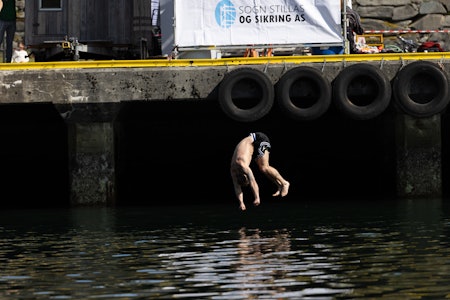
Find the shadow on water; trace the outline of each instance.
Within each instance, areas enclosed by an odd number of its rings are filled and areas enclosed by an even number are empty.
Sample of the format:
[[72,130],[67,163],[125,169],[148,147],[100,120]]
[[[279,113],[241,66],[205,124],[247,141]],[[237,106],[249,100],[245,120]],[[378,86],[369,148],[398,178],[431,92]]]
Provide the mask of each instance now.
[[239,211],[237,201],[227,204],[222,203],[170,205],[135,206],[112,208],[97,208],[86,207],[63,209],[28,209],[6,210],[0,212],[0,224],[27,229],[35,227],[63,231],[78,225],[91,229],[103,230],[108,229],[112,230],[158,228],[192,226],[205,226],[213,228],[234,229],[244,227],[264,229],[281,228],[295,228],[303,226],[313,226],[348,222],[358,226],[360,220],[381,220],[398,222],[399,219],[413,223],[421,222],[426,223],[440,222],[450,210],[450,201],[446,199],[362,199],[335,199],[331,198],[325,199],[308,198],[297,201],[286,201],[280,199],[263,202],[257,207],[248,204],[246,211]]

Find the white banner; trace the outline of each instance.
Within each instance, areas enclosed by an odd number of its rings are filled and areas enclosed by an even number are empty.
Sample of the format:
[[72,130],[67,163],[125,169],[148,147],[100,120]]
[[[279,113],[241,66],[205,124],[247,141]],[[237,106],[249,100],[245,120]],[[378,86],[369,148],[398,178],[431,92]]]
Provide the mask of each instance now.
[[341,12],[340,1],[331,0],[203,0],[175,0],[175,45],[182,47],[209,46],[257,45],[316,44],[337,44],[343,42],[341,22]]

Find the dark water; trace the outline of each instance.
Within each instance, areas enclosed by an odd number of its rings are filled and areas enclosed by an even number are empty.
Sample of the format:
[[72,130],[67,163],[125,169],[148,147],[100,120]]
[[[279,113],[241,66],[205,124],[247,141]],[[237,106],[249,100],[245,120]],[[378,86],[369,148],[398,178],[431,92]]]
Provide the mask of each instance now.
[[58,210],[12,210],[0,212],[0,299],[337,299],[441,299],[450,298],[450,209],[445,200],[426,199],[379,201],[348,201],[338,199],[326,201],[304,201],[300,203],[268,202],[242,213],[237,210],[237,205],[181,206],[175,207],[93,208]]

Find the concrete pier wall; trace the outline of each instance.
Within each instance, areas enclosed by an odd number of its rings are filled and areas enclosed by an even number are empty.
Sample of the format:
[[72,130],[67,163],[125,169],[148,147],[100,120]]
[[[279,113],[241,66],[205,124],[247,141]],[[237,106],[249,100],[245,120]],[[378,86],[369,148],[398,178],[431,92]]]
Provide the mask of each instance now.
[[[272,162],[292,183],[290,200],[306,197],[418,197],[441,196],[444,179],[442,173],[441,122],[441,116],[419,119],[403,116],[392,103],[384,113],[372,120],[353,120],[343,115],[333,106],[319,119],[311,121],[299,121],[286,118],[275,104],[269,114],[254,122],[236,122],[225,115],[219,106],[217,99],[217,87],[229,71],[243,66],[222,66],[194,67],[130,68],[101,68],[6,70],[0,71],[0,111],[6,111],[4,123],[13,122],[23,117],[22,110],[27,110],[27,118],[18,129],[27,124],[30,129],[40,122],[56,124],[61,134],[51,144],[57,143],[61,148],[56,165],[59,169],[55,174],[45,167],[41,168],[41,176],[60,181],[55,190],[53,184],[35,185],[36,194],[54,193],[54,201],[72,205],[113,205],[218,201],[234,201],[229,173],[229,160],[236,143],[251,131],[265,131],[271,137],[273,145]],[[331,83],[345,67],[358,62],[330,62],[303,64],[317,68]],[[275,84],[286,71],[299,65],[281,63],[248,65],[267,74]],[[383,61],[367,61],[382,70],[391,80],[406,62],[400,60],[387,63]],[[258,178],[261,182],[262,196],[270,199],[274,186],[263,178]],[[5,172],[2,178],[16,186],[28,185],[31,178],[24,181],[8,177]],[[8,195],[33,198],[33,193],[11,188]],[[28,147],[29,153],[37,153],[35,148],[45,147],[45,141],[36,140],[32,147]],[[4,161],[17,154],[0,150]],[[39,105],[47,112],[39,117],[39,110],[27,107]],[[5,144],[11,144],[12,134],[5,137]],[[29,155],[27,161],[41,159]],[[12,125],[8,130],[18,132]],[[442,64],[446,72],[449,65]]]
[[398,115],[396,121],[397,135],[396,133],[397,149],[397,194],[401,197],[410,197],[419,196],[438,197],[442,197],[442,147],[441,120],[440,116],[434,116],[430,118],[422,119],[412,118],[406,115]]
[[70,197],[72,205],[94,205],[99,204],[110,205],[114,205],[116,196],[114,144],[114,131],[112,122],[104,123],[93,122],[84,124],[78,123],[68,125],[69,139],[69,155]]

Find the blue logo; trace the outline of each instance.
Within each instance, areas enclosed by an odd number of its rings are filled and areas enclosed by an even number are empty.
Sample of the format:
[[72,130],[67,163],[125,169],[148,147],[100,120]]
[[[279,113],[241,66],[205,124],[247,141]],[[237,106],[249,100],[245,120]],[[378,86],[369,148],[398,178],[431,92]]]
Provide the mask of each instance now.
[[222,0],[217,4],[215,12],[216,21],[220,27],[224,28],[228,28],[232,26],[234,24],[237,15],[235,6],[233,4],[230,0]]

